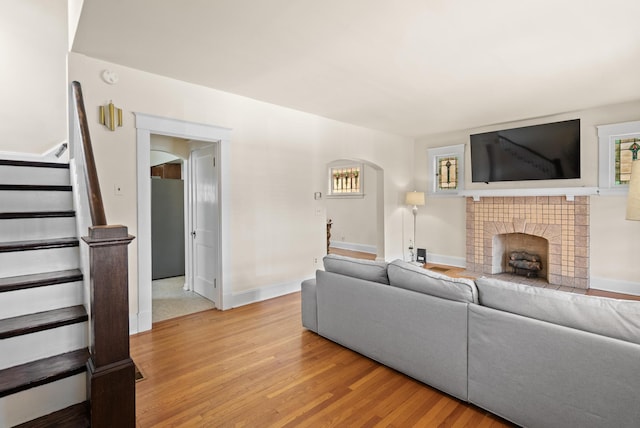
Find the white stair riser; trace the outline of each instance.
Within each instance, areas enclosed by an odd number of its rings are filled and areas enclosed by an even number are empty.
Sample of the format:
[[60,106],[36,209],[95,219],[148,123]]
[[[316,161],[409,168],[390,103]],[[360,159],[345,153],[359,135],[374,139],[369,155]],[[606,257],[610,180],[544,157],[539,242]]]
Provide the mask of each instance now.
[[6,292],[0,295],[0,318],[8,318],[40,312],[83,304],[83,281],[58,284]]
[[0,427],[11,427],[48,414],[87,400],[86,387],[87,376],[85,372],[64,379],[4,397],[0,399]]
[[28,240],[45,239],[68,237],[73,237],[77,235],[76,226],[76,219],[73,217],[52,217],[48,218],[32,218],[10,219],[0,220],[0,239],[4,242]]
[[36,250],[0,253],[0,276],[7,277],[64,270],[75,269],[79,268],[79,247],[67,247],[63,248]]
[[41,185],[45,184],[50,185],[70,185],[70,174],[68,168],[56,168],[34,167],[12,166],[0,165],[0,184],[28,184]]
[[0,369],[3,369],[37,360],[80,349],[88,346],[88,329],[87,322],[83,322],[52,329],[0,340]]
[[73,209],[73,203],[72,192],[68,191],[16,191],[2,190],[0,193],[0,212],[19,212],[42,211],[68,211]]

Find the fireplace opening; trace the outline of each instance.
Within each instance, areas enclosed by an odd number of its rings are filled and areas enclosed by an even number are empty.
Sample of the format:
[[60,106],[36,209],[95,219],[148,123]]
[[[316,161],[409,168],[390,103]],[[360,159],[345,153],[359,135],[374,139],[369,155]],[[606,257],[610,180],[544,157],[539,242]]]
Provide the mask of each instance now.
[[548,280],[548,273],[547,264],[549,249],[549,244],[547,239],[533,235],[521,233],[494,234],[492,246],[492,274],[497,274],[505,272]]

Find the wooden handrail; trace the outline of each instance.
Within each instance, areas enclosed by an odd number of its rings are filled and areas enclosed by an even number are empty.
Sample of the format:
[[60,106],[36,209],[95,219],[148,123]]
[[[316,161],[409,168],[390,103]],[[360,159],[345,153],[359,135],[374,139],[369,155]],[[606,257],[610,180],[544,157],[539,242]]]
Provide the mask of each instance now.
[[95,161],[93,153],[86,112],[80,83],[74,80],[72,83],[76,108],[79,122],[80,134],[84,156],[84,163],[86,167],[87,188],[88,192],[90,213],[93,226],[105,226],[107,224],[103,201],[101,194]]

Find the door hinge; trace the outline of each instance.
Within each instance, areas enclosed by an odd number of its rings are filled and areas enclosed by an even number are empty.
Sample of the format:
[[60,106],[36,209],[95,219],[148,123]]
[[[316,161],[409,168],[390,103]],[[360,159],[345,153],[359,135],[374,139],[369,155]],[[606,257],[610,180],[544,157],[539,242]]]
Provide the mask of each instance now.
[[217,279],[214,278],[214,288],[217,288]]
[[216,159],[217,158],[213,157],[213,166],[215,169],[216,165]]

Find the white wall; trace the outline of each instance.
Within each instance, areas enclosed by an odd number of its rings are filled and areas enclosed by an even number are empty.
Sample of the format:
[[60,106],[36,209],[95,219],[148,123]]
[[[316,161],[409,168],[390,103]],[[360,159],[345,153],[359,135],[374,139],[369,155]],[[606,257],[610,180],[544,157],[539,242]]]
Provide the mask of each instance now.
[[[515,122],[419,138],[415,146],[416,170],[416,184],[419,190],[426,190],[427,168],[427,148],[466,143],[466,159],[469,166],[469,134],[576,118],[581,118],[581,139],[582,177],[578,180],[560,180],[555,182],[491,183],[487,185],[480,183],[471,183],[471,169],[466,167],[465,188],[499,189],[513,187],[523,188],[532,187],[566,187],[573,186],[598,187],[598,150],[597,125],[625,122],[640,119],[640,101],[608,106],[532,120]],[[626,208],[626,198],[618,196],[591,196],[591,239],[590,244],[591,286],[604,288],[612,281],[628,281],[640,285],[640,268],[637,262],[637,256],[640,252],[640,222],[628,221],[624,219]],[[462,197],[449,198],[429,198],[418,214],[418,243],[425,246],[431,253],[465,259],[466,246],[465,201]]]
[[[321,259],[326,250],[325,217],[316,215],[316,208],[326,211],[325,199],[316,202],[312,195],[317,191],[326,192],[326,165],[334,159],[355,158],[368,160],[384,168],[385,218],[385,252],[388,259],[402,257],[406,210],[402,205],[402,196],[413,179],[413,143],[410,139],[350,125],[207,88],[96,60],[85,56],[72,53],[69,58],[69,79],[81,81],[83,88],[99,177],[102,185],[108,222],[128,225],[131,234],[136,235],[136,137],[133,111],[233,129],[230,145],[230,172],[231,252],[223,255],[230,260],[231,274],[226,276],[224,287],[234,293],[295,281],[312,276],[315,269],[314,258]],[[112,132],[98,123],[98,106],[110,100],[124,111],[124,126]],[[137,282],[137,244],[135,240],[129,249],[131,285]],[[108,68],[118,73],[121,79],[117,85],[110,86],[100,80],[101,71]],[[131,297],[132,311],[136,311],[137,291],[132,287]],[[123,196],[115,196],[112,190],[116,183],[122,188]]]
[[4,0],[0,14],[0,91],[2,98],[0,105],[0,151],[41,154],[67,139],[67,91],[66,68],[67,40],[67,0]]

